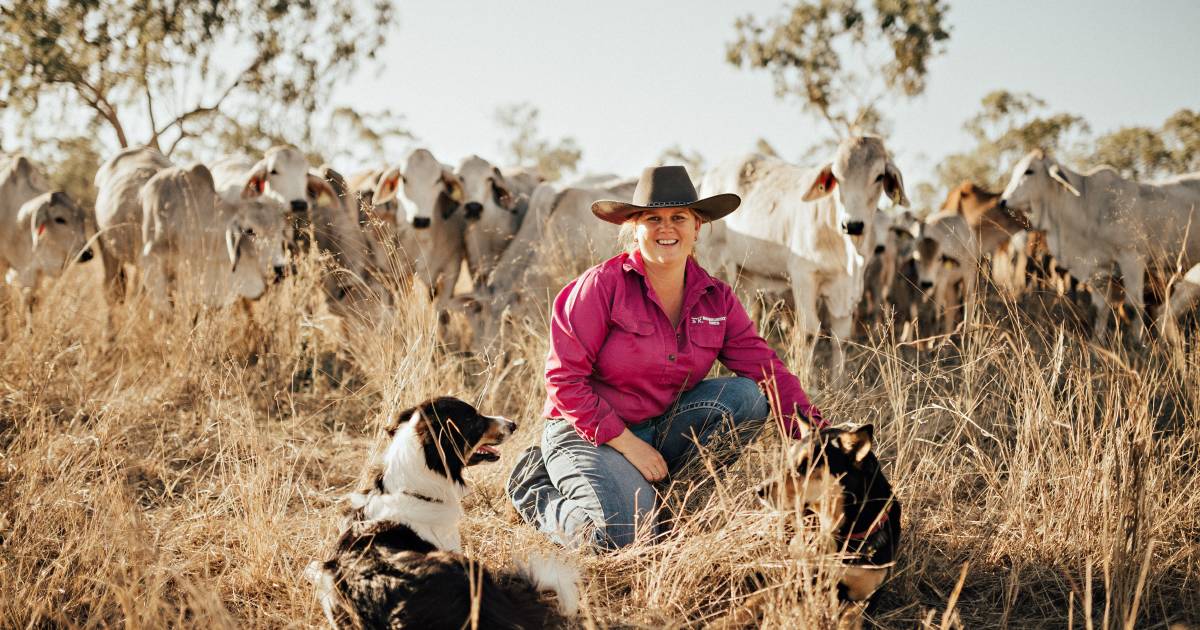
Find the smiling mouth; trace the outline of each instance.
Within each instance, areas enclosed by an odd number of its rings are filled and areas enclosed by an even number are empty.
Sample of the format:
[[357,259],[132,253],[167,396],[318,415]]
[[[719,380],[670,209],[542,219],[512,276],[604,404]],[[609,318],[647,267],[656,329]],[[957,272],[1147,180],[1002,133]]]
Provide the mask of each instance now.
[[660,239],[655,242],[661,246],[673,246],[679,243],[679,239]]

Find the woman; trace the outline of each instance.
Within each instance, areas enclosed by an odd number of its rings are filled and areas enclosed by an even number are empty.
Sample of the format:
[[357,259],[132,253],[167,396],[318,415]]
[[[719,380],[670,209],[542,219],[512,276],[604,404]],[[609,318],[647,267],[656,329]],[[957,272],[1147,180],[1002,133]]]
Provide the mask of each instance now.
[[[721,218],[738,208],[740,197],[726,193],[700,200],[683,166],[646,168],[630,202],[596,201],[591,210],[599,219],[622,225],[622,235],[634,237],[630,250],[586,271],[562,290],[555,300],[546,373],[545,427],[541,443],[522,454],[508,483],[508,493],[521,517],[566,546],[590,545],[612,549],[632,544],[639,529],[660,534],[656,513],[656,493],[652,485],[682,467],[701,447],[719,438],[748,439],[754,436],[772,410],[764,391],[772,392],[790,435],[799,436],[795,413],[818,425],[824,424],[818,409],[809,402],[800,384],[761,337],[729,286],[706,273],[692,257],[701,224]],[[739,377],[703,379],[717,358]],[[737,452],[721,464],[731,464]]]

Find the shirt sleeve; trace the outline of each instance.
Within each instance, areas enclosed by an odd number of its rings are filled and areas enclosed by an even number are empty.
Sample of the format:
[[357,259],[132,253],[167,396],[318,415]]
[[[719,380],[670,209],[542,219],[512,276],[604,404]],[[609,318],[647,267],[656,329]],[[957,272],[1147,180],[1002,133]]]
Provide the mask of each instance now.
[[754,324],[743,306],[727,285],[724,289],[727,307],[726,337],[719,358],[724,365],[739,376],[751,379],[760,384],[772,404],[772,408],[780,411],[785,430],[794,438],[800,438],[800,425],[795,420],[794,415],[798,414],[809,421],[812,426],[819,428],[827,425],[819,409],[810,402],[798,379],[779,358],[775,352],[758,333]]
[[550,330],[550,348],[547,360],[545,376],[548,397],[565,419],[569,421],[581,437],[596,445],[604,444],[624,432],[626,425],[610,405],[596,394],[590,381],[599,351],[608,335],[611,322],[610,315],[614,286],[605,283],[598,270],[592,270],[566,286],[555,299]]

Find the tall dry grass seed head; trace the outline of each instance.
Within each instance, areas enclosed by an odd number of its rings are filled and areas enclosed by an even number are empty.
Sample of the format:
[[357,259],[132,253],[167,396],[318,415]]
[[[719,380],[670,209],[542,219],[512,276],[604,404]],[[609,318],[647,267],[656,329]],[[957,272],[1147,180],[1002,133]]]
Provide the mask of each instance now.
[[[248,308],[206,309],[184,305],[159,315],[136,295],[109,314],[100,291],[98,263],[81,264],[43,290],[30,327],[6,290],[0,311],[0,598],[0,626],[267,627],[322,625],[324,618],[302,570],[337,532],[342,497],[355,488],[380,423],[391,413],[434,395],[453,395],[518,422],[519,431],[504,444],[501,464],[471,469],[462,538],[465,553],[494,565],[551,547],[542,534],[512,521],[502,488],[515,454],[540,438],[546,303],[532,296],[527,317],[506,329],[501,353],[464,354],[416,283],[394,281],[343,316],[334,316],[320,291],[327,268],[304,265]],[[951,342],[931,350],[894,343],[894,332],[878,332],[850,352],[848,387],[820,389],[819,356],[802,378],[828,417],[875,424],[875,450],[905,508],[905,548],[866,623],[884,627],[1160,627],[1170,623],[1199,624],[1200,456],[1200,352],[1183,341],[1162,352],[1094,346],[1055,317],[993,300]],[[788,445],[769,427],[732,469],[717,473],[702,461],[661,488],[674,528],[658,544],[640,543],[615,553],[575,555],[584,573],[581,625],[588,627],[696,627],[729,618],[755,601],[755,624],[766,628],[835,627],[841,621],[834,586],[838,557],[822,547],[819,526],[793,540],[781,513],[762,507],[753,489],[783,466]],[[772,334],[787,358],[797,346]]]

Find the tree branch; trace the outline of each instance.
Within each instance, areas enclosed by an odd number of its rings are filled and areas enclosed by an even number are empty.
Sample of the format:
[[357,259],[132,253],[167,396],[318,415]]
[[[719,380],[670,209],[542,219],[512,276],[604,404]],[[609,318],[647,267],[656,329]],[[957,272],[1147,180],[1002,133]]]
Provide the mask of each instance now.
[[[104,97],[100,90],[88,82],[85,78],[77,75],[74,81],[63,81],[74,86],[77,93],[81,98],[105,120],[111,125],[117,135],[120,148],[128,148],[128,142],[122,125],[113,106]],[[81,90],[80,87],[85,88],[91,92],[91,96]]]
[[185,131],[180,124],[180,134],[170,145],[165,153],[166,156],[171,156],[181,141],[192,136],[193,135]]
[[[179,126],[182,134],[182,124],[187,121],[198,116],[218,111],[221,105],[249,74],[259,66],[261,60],[256,60],[243,71],[233,83],[229,85],[213,104],[206,106],[199,106],[178,116],[160,129],[155,129],[150,142],[157,146],[159,137],[175,126]],[[177,138],[172,147],[179,142]]]
[[[143,83],[147,112],[152,130],[157,128],[155,119],[152,96],[148,84],[148,80]],[[157,149],[159,149],[158,134],[154,134],[147,145]]]

